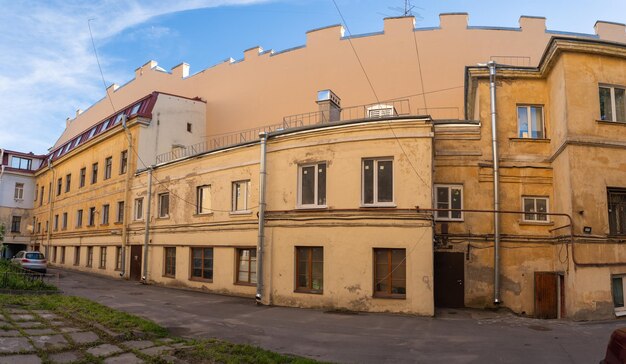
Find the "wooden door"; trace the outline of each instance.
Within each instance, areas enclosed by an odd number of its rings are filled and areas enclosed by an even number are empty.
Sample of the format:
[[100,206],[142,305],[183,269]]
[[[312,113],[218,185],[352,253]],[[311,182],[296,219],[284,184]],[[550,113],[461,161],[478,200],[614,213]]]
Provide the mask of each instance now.
[[464,260],[465,254],[460,252],[434,252],[434,294],[436,307],[459,308],[464,307]]
[[559,275],[555,272],[535,272],[534,278],[535,286],[535,317],[545,319],[554,319],[558,318],[559,295],[558,284]]
[[131,280],[139,281],[141,279],[142,257],[142,245],[132,245],[131,247],[130,268],[130,272],[129,276]]

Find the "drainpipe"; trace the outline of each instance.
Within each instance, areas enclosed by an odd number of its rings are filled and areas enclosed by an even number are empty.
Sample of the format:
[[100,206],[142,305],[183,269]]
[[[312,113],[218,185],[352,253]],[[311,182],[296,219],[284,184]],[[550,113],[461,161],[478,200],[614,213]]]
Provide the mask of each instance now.
[[130,194],[130,180],[131,171],[134,170],[131,166],[131,157],[133,149],[132,136],[126,123],[127,119],[126,115],[123,113],[122,120],[122,125],[125,131],[128,140],[127,159],[127,163],[125,181],[124,203],[122,227],[122,236],[121,238],[122,242],[121,267],[120,278],[125,276],[126,249],[128,237],[129,206]]
[[151,206],[152,186],[152,182],[153,166],[148,167],[148,193],[146,213],[145,220],[144,248],[143,257],[143,268],[142,281],[145,285],[147,282],[148,253],[149,233],[150,224]]
[[491,124],[492,134],[493,169],[494,209],[494,304],[498,305],[501,303],[500,292],[500,220],[499,181],[499,160],[498,153],[497,132],[496,95],[496,67],[497,65],[495,61],[491,61],[487,63],[489,69],[490,83]]
[[[50,252],[50,247],[51,231],[53,227],[53,205],[55,196],[52,190],[49,191],[50,196],[49,209],[49,217],[47,230],[46,235],[46,243],[47,247],[46,252],[48,256]],[[52,175],[52,182],[51,186],[54,186],[55,182],[55,172],[52,166],[51,157],[48,161],[48,168]]]
[[264,245],[264,235],[265,213],[266,206],[265,197],[266,167],[266,145],[268,136],[266,132],[259,133],[260,141],[260,170],[259,193],[259,215],[258,236],[257,259],[257,287],[255,299],[257,304],[262,304],[263,292],[264,288],[263,281],[263,267]]

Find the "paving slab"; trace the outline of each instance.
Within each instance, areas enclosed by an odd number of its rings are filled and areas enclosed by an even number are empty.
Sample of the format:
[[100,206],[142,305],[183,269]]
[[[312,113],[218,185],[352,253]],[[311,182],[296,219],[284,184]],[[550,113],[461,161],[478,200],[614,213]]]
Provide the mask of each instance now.
[[41,359],[37,355],[31,354],[27,354],[23,355],[16,355],[6,356],[0,357],[0,364],[17,364],[15,363],[24,364],[41,364]]
[[119,353],[124,351],[119,347],[115,345],[107,344],[103,344],[89,349],[88,348],[87,352],[95,356],[109,356],[113,354]]
[[68,325],[68,323],[64,321],[60,320],[52,320],[54,321],[50,321],[49,324],[55,326],[63,326]]
[[33,346],[29,342],[27,338],[23,337],[0,337],[0,353],[14,353],[22,351],[27,351],[34,350]]
[[8,308],[5,310],[9,313],[14,313],[18,314],[23,313],[29,313],[29,311],[25,309],[15,308]]
[[37,335],[51,335],[56,333],[56,331],[50,328],[44,328],[40,329],[25,329],[23,330],[26,334],[30,336]]
[[57,320],[61,317],[53,313],[38,313],[38,315],[42,318],[46,319],[47,320]]
[[75,327],[69,326],[65,326],[67,327],[60,327],[59,330],[64,333],[71,333],[76,332],[83,331],[83,329]]
[[158,358],[167,362],[167,363],[178,364],[189,364],[188,362],[170,355],[163,355]]
[[122,344],[129,348],[134,349],[143,349],[157,345],[157,344],[151,341],[145,340],[135,340],[131,341],[123,342]]
[[97,341],[100,339],[98,335],[93,332],[89,331],[85,331],[87,332],[79,332],[69,333],[69,335],[75,343],[79,344],[90,343]]
[[163,352],[171,350],[173,350],[173,348],[168,346],[155,346],[157,347],[153,347],[140,350],[143,354],[150,355],[158,355]]
[[11,317],[14,321],[31,321],[36,320],[36,317],[34,315],[30,314],[12,314]]
[[33,336],[30,338],[35,346],[40,349],[44,349],[48,350],[53,349],[61,349],[65,347],[69,346],[69,344],[62,334],[56,334],[58,335],[42,336]]
[[0,337],[18,336],[21,336],[21,334],[19,331],[15,330],[0,330]]
[[71,351],[67,352],[64,352],[55,354],[51,354],[47,356],[52,362],[61,364],[70,363],[79,360],[82,356],[83,355],[79,352]]
[[15,322],[15,324],[14,325],[19,327],[22,328],[29,328],[42,327],[46,326],[41,322],[37,321],[25,321],[23,322]]
[[106,364],[136,364],[143,363],[143,361],[132,353],[126,353],[121,355],[105,359],[104,362]]

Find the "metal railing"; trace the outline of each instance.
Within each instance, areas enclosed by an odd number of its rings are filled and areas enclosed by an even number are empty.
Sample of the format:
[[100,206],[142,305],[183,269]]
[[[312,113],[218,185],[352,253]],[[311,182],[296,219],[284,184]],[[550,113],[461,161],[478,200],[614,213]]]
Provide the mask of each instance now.
[[531,57],[527,56],[490,56],[490,60],[502,65],[521,67],[531,67]]

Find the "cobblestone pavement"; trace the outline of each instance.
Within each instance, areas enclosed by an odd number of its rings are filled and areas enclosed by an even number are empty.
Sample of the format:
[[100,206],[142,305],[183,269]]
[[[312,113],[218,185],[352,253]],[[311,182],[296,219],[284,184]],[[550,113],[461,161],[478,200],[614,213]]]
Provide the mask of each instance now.
[[121,336],[99,325],[67,319],[51,311],[43,310],[28,310],[11,306],[0,307],[0,364],[18,363],[23,364],[35,364],[44,362],[61,363],[101,361],[107,364],[112,363],[142,363],[158,358],[173,363],[186,363],[168,354],[184,345],[169,338],[152,340],[126,340]]

